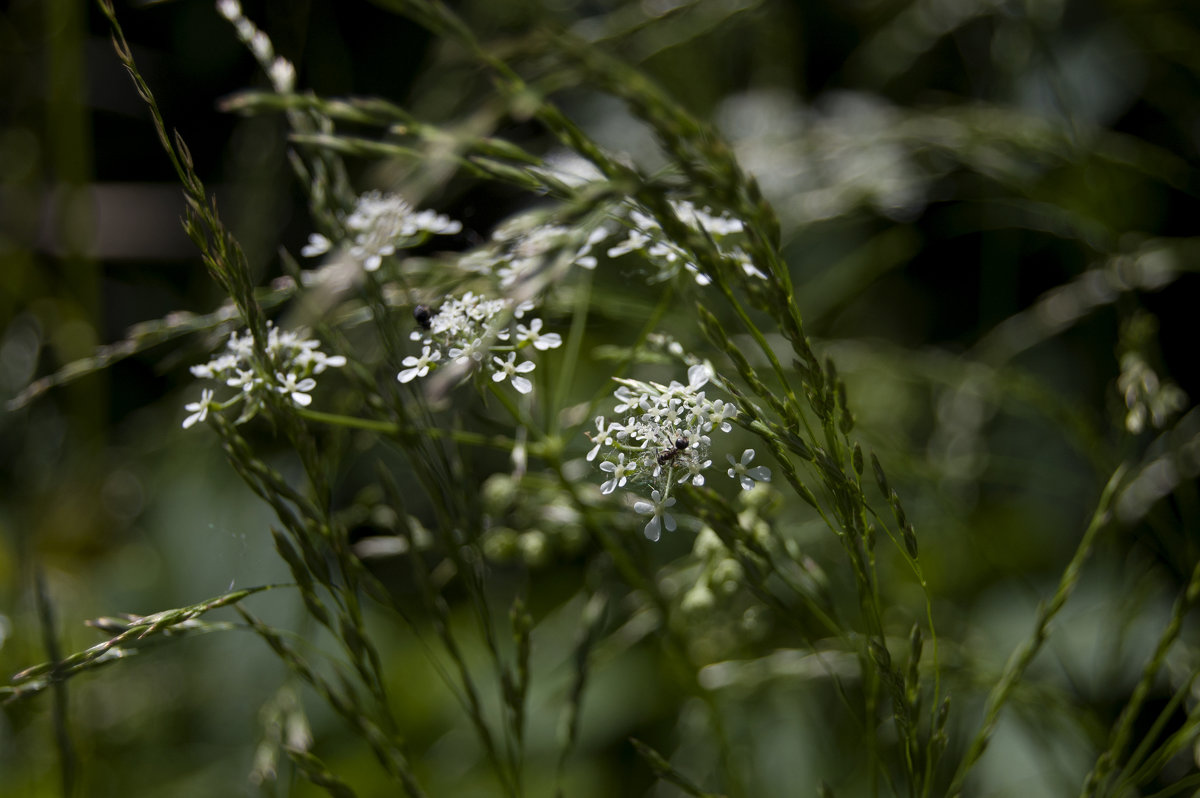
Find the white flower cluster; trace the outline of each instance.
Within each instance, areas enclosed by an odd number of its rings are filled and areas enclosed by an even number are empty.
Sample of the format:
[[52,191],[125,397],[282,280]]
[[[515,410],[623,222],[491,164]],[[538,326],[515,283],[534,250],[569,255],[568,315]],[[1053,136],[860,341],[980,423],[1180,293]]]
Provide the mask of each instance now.
[[592,230],[585,238],[579,228],[550,223],[541,223],[541,214],[525,214],[508,221],[494,231],[488,244],[459,258],[459,266],[467,272],[491,275],[498,279],[500,289],[508,290],[542,270],[549,259],[570,251],[569,263],[593,270],[598,262],[591,253],[593,246],[610,235],[612,230],[602,225]]
[[[394,254],[396,250],[419,245],[429,235],[455,234],[461,231],[462,223],[430,210],[415,211],[400,195],[370,191],[359,197],[353,210],[344,220],[349,239],[348,254],[368,272],[379,270],[384,257]],[[313,233],[300,253],[306,257],[314,257],[328,252],[335,244],[319,233]]]
[[[677,501],[670,494],[672,486],[689,482],[698,487],[705,484],[705,471],[713,464],[709,456],[713,434],[730,432],[737,410],[732,403],[707,398],[701,389],[710,379],[710,366],[699,364],[689,368],[687,385],[674,381],[668,385],[617,378],[615,414],[624,421],[607,421],[604,416],[596,417],[597,434],[589,436],[594,444],[586,458],[593,462],[603,452],[599,468],[609,477],[601,486],[602,493],[609,494],[631,483],[650,487],[650,501],[641,498],[634,503],[635,512],[651,516],[643,531],[650,540],[659,540],[662,529],[675,530],[675,520],[667,510]],[[761,466],[749,467],[755,451],[747,448],[739,461],[728,455],[730,477],[737,479],[744,489],[750,489],[756,481],[770,481],[770,470]]]
[[[659,223],[643,209],[635,206],[628,210],[628,220],[631,226],[625,239],[607,250],[608,257],[616,258],[635,251],[642,251],[647,259],[659,269],[655,279],[660,281],[673,278],[683,269],[693,274],[698,285],[708,285],[712,279],[688,258],[686,252],[666,235]],[[742,268],[747,275],[762,278],[766,276],[752,262],[748,254],[738,246],[729,244],[724,240],[745,230],[743,222],[725,213],[714,215],[709,207],[698,209],[690,201],[672,200],[671,205],[678,220],[695,230],[705,232],[717,245],[722,256]]]
[[401,383],[407,383],[436,369],[445,360],[467,368],[490,367],[492,380],[498,383],[508,379],[515,389],[522,394],[529,394],[534,386],[526,375],[534,370],[535,364],[529,360],[517,361],[517,351],[531,347],[541,352],[561,346],[563,341],[558,333],[543,332],[543,319],[530,317],[528,325],[520,323],[510,326],[512,319],[522,320],[534,307],[532,301],[516,305],[509,299],[491,299],[468,291],[461,297],[448,296],[436,313],[419,304],[414,310],[414,316],[421,329],[413,332],[410,339],[421,342],[423,348],[421,356],[407,356],[401,363],[406,367],[396,376]]
[[205,364],[192,366],[190,370],[198,379],[223,381],[227,387],[238,389],[235,395],[221,402],[215,401],[213,389],[204,388],[199,402],[188,403],[184,408],[191,414],[181,423],[185,429],[205,420],[209,412],[224,410],[239,403],[245,403],[238,423],[248,420],[259,412],[269,391],[281,394],[294,404],[303,407],[312,403],[311,391],[317,386],[314,377],[329,368],[345,366],[346,360],[343,356],[329,356],[319,350],[320,342],[314,339],[306,339],[302,333],[295,331],[282,331],[269,322],[266,352],[269,362],[262,368],[255,368],[253,340],[249,332],[231,334],[222,353]]
[[216,6],[219,13],[233,24],[240,40],[247,45],[270,79],[276,92],[289,93],[294,89],[296,75],[294,65],[285,58],[275,56],[274,49],[269,37],[245,16],[238,0],[217,0]]

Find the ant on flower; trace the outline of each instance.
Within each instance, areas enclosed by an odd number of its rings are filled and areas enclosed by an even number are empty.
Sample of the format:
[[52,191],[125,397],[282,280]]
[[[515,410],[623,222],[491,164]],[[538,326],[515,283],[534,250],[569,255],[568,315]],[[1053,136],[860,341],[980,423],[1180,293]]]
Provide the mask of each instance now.
[[689,444],[688,440],[683,437],[679,437],[674,443],[674,448],[669,448],[660,452],[657,457],[657,462],[659,466],[665,465],[675,459],[688,448]]

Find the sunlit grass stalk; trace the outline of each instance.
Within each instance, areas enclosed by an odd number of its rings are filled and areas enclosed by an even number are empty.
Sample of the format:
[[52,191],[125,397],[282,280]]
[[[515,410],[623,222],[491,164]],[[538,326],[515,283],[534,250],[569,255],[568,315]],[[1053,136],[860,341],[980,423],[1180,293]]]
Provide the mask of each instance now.
[[1143,784],[1158,774],[1169,761],[1190,744],[1200,732],[1200,708],[1193,708],[1179,727],[1165,738],[1158,746],[1154,746],[1176,713],[1190,695],[1200,675],[1200,668],[1192,672],[1175,690],[1124,765],[1115,779],[1116,785],[1112,792],[1118,795],[1125,785]]
[[259,357],[265,360],[266,334],[266,320],[257,302],[244,255],[240,247],[221,222],[214,199],[210,199],[195,169],[191,155],[182,137],[177,132],[174,137],[168,135],[167,128],[152,91],[139,72],[110,0],[97,0],[109,21],[117,54],[150,112],[160,142],[184,188],[187,207],[185,230],[201,252],[203,260],[210,274],[232,299],[253,337]]
[[1145,665],[1141,676],[1111,732],[1108,747],[1100,756],[1085,780],[1081,796],[1108,793],[1106,782],[1115,769],[1129,742],[1135,720],[1169,652],[1182,630],[1184,618],[1200,597],[1200,562],[1194,568],[1188,583],[1174,604],[1170,619],[1159,640],[1152,655]]
[[1123,464],[1112,474],[1100,495],[1097,506],[1072,558],[1065,569],[1055,592],[1048,602],[1039,606],[1033,634],[1013,652],[999,680],[988,695],[980,728],[970,743],[950,783],[947,794],[953,798],[961,793],[968,772],[979,759],[991,738],[1002,710],[1013,690],[1048,637],[1050,623],[1062,608],[1078,583],[1083,564],[1090,555],[1097,536],[1111,522],[1112,506],[1128,468]]

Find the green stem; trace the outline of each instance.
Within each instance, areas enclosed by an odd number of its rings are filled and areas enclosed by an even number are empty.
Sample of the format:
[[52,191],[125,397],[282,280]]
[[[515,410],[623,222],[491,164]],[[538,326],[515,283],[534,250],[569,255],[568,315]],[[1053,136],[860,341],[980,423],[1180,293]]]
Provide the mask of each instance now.
[[1057,589],[1049,603],[1039,608],[1036,626],[1031,637],[1012,654],[999,681],[988,696],[982,725],[972,741],[953,778],[946,794],[952,798],[960,795],[968,772],[981,756],[995,730],[1000,713],[1015,687],[1047,638],[1049,624],[1065,604],[1078,582],[1084,561],[1089,556],[1098,534],[1111,519],[1110,508],[1116,497],[1127,469],[1123,463],[1114,472],[1103,490],[1096,509],[1073,557],[1064,571]]

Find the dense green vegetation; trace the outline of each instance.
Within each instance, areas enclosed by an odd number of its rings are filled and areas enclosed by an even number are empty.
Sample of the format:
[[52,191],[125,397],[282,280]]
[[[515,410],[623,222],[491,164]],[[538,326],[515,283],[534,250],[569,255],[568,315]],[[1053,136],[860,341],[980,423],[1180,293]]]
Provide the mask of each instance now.
[[97,4],[44,0],[1,11],[7,117],[0,134],[0,470],[0,794],[7,795],[283,795],[1170,796],[1200,789],[1200,660],[1194,604],[1200,597],[1200,418],[1194,410],[1200,143],[1200,10],[1167,2],[859,0],[855,2],[358,2]]

